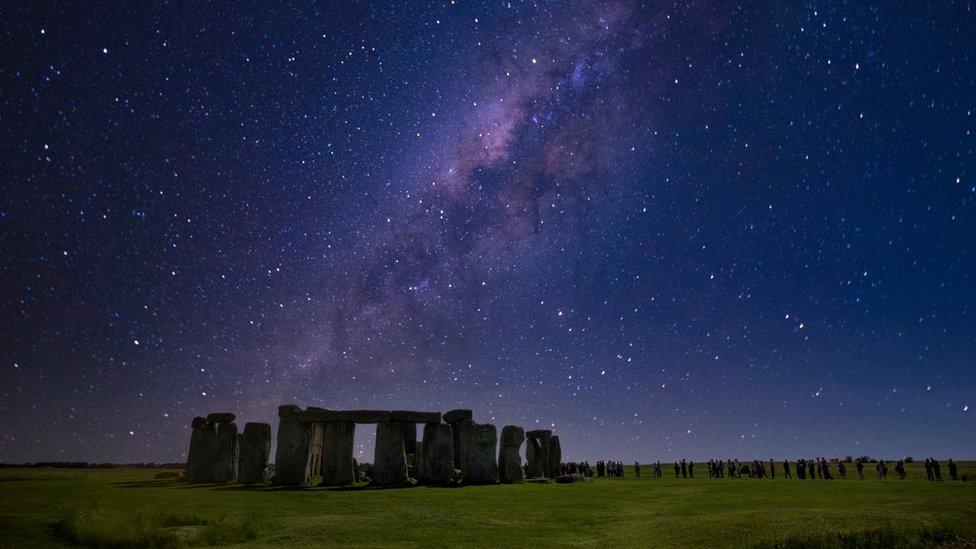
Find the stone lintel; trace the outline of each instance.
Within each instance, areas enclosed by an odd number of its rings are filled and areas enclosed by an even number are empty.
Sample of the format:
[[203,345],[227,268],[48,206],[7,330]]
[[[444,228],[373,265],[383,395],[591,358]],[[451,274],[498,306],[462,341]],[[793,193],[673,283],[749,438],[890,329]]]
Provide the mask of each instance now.
[[473,421],[473,412],[469,409],[456,409],[444,413],[443,418],[446,423],[451,424],[466,421]]
[[552,431],[545,429],[540,429],[536,430],[527,431],[524,435],[528,438],[538,438],[547,439],[552,436]]
[[396,411],[392,411],[390,414],[390,420],[394,422],[407,423],[440,423],[441,419],[441,413],[439,412]]
[[330,422],[375,423],[393,422],[402,423],[440,423],[441,414],[436,412],[396,411],[374,410],[330,410],[318,408],[309,408],[304,411],[298,412],[292,416],[295,421],[304,422],[315,422],[326,423]]

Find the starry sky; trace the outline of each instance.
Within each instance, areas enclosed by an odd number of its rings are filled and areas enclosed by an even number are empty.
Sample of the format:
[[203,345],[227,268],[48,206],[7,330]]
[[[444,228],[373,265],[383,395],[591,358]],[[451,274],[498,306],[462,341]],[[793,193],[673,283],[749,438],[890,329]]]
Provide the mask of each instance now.
[[[0,7],[0,186],[0,461],[71,460],[138,462],[184,460],[192,416],[232,410],[239,420],[277,422],[277,405],[434,410],[471,407],[480,421],[556,429],[566,459],[665,460],[719,457],[903,456],[976,457],[976,116],[976,2],[542,2],[450,0],[433,2],[241,3],[23,2]],[[357,429],[358,456],[371,456],[371,428]]]

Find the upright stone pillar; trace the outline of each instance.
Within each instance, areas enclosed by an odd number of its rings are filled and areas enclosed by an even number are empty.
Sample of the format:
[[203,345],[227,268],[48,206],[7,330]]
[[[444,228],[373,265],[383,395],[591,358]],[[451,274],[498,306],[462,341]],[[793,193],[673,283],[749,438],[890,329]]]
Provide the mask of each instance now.
[[493,424],[479,424],[471,422],[466,429],[462,429],[462,452],[466,452],[466,458],[467,465],[462,474],[463,482],[473,484],[494,483],[498,481],[498,471],[496,458],[497,430]]
[[[237,480],[238,474],[239,448],[238,429],[236,423],[233,423],[234,414],[211,414],[208,418],[208,423],[213,426],[215,433],[213,458],[211,463],[209,481],[214,482],[233,482]],[[211,416],[215,421],[211,422]]]
[[268,465],[271,449],[271,426],[266,423],[249,422],[245,425],[244,430],[240,438],[240,455],[238,471],[238,480],[242,483],[259,483],[268,482],[270,477]]
[[423,461],[420,470],[423,476],[422,481],[428,484],[439,485],[450,483],[454,468],[454,450],[453,431],[449,425],[441,423],[427,423],[424,427],[421,455]]
[[520,453],[521,446],[525,439],[524,431],[522,427],[511,425],[507,425],[502,429],[498,460],[499,480],[503,483],[510,483],[521,482],[524,478]]
[[187,479],[193,481],[202,481],[209,477],[209,471],[216,434],[215,430],[209,425],[204,417],[195,417],[191,424],[192,428],[190,445],[187,456],[187,462],[185,473]]
[[467,455],[461,444],[462,437],[462,431],[465,431],[473,421],[473,412],[468,409],[456,409],[444,413],[442,417],[445,423],[451,425],[454,448],[453,456],[454,462],[454,468],[464,472],[467,467]]
[[378,485],[392,485],[405,484],[409,481],[402,429],[400,423],[388,422],[381,422],[377,424],[374,458],[374,468],[372,482]]
[[541,478],[546,476],[548,446],[548,442],[551,435],[551,430],[540,429],[526,432],[527,443],[526,450],[526,476],[529,478]]
[[548,439],[546,477],[554,479],[561,475],[561,449],[559,437],[557,435],[553,435]]
[[279,407],[279,425],[275,458],[275,474],[272,481],[276,484],[287,485],[300,485],[308,482],[312,473],[312,450],[314,434],[311,423],[304,423],[296,421],[295,415],[301,411],[299,407],[292,405],[284,405]]
[[417,440],[417,427],[416,423],[407,423],[405,422],[400,424],[404,441],[404,446],[406,454],[416,454]]
[[325,423],[323,441],[324,451],[321,473],[324,485],[335,486],[347,485],[356,481],[355,465],[353,457],[354,445],[355,423],[338,421]]

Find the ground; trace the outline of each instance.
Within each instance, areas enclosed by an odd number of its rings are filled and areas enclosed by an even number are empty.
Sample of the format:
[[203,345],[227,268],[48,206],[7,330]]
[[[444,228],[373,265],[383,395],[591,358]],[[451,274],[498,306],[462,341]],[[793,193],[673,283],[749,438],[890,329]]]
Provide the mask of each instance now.
[[296,489],[188,484],[177,478],[158,478],[160,469],[0,469],[0,547],[30,547],[61,544],[106,546],[275,544],[384,546],[391,545],[428,546],[484,545],[495,546],[559,545],[618,546],[840,546],[944,545],[954,547],[976,547],[976,463],[966,461],[960,469],[971,481],[927,482],[920,464],[913,464],[908,481],[874,480],[873,470],[866,481],[705,479],[650,479],[645,465],[643,479],[635,479],[629,467],[625,479],[601,479],[577,485],[529,484],[449,488],[371,489]]

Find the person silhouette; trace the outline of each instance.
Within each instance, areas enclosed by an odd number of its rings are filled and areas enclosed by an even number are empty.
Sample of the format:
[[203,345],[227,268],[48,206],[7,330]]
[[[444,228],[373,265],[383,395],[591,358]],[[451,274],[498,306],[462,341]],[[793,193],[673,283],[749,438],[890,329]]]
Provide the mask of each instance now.
[[951,480],[958,480],[958,473],[957,464],[950,458],[948,461],[948,468],[949,476]]

